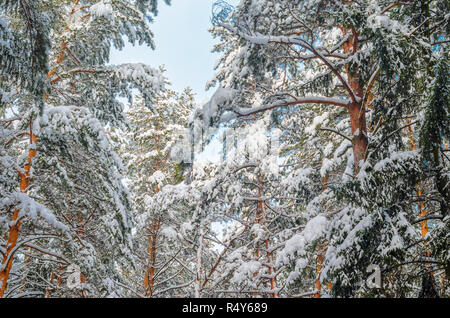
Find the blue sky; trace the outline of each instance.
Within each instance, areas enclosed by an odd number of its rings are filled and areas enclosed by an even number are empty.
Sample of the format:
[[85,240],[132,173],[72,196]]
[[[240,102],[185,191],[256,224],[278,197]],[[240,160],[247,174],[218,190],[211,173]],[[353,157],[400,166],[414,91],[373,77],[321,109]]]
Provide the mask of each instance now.
[[[161,0],[159,6],[159,13],[152,25],[156,47],[154,51],[147,47],[127,45],[122,51],[114,50],[111,55],[110,63],[114,64],[125,63],[134,63],[141,62],[156,67],[160,65],[165,65],[168,78],[172,84],[171,88],[180,91],[189,85],[196,94],[196,100],[201,104],[214,93],[214,89],[205,92],[206,82],[212,78],[214,73],[214,65],[219,55],[211,53],[215,41],[207,29],[212,26],[210,20],[213,0],[172,0],[171,6],[167,6]],[[236,4],[237,0],[230,0],[229,3]]]

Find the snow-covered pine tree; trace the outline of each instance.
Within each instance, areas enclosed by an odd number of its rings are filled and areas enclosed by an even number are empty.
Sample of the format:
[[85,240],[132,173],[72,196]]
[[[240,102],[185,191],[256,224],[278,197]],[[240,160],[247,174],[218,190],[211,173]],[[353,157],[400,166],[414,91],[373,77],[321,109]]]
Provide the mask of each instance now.
[[[154,46],[148,20],[156,13],[156,1],[117,1],[112,5],[106,2],[74,0],[55,3],[28,1],[2,3],[2,48],[2,120],[2,140],[8,151],[1,159],[10,178],[12,169],[16,169],[20,177],[20,186],[2,182],[2,201],[1,208],[3,229],[7,235],[7,241],[2,242],[1,296],[14,296],[37,293],[50,295],[49,288],[58,287],[63,294],[67,291],[61,285],[62,270],[72,263],[81,266],[81,295],[114,295],[113,280],[118,278],[117,266],[127,257],[114,259],[114,255],[128,254],[130,219],[127,208],[127,196],[118,173],[119,160],[110,147],[104,132],[104,124],[120,125],[123,120],[123,105],[115,99],[119,96],[132,97],[131,89],[137,88],[142,91],[147,105],[151,108],[151,100],[164,86],[165,80],[160,71],[142,64],[107,66],[111,45],[122,49],[125,36],[131,42]],[[28,256],[33,249],[47,256],[39,271],[33,270],[32,275],[37,281],[29,282],[30,277],[20,279],[20,283],[30,283],[20,290],[16,280],[8,286],[10,274],[27,267],[30,263]],[[64,235],[56,235],[34,220],[38,216],[57,229],[66,231]],[[54,284],[55,271],[59,273],[58,284]],[[68,244],[61,244],[54,240],[61,240]],[[27,147],[23,140],[29,140]],[[62,256],[67,251],[68,257]]]
[[226,160],[216,168],[212,178],[218,181],[218,188],[214,200],[209,209],[210,213],[214,215],[216,222],[221,222],[226,229],[225,236],[220,241],[220,252],[214,265],[202,285],[204,292],[213,295],[231,295],[240,297],[254,294],[278,297],[276,280],[278,274],[273,266],[274,258],[272,251],[273,240],[277,234],[277,212],[273,213],[267,205],[274,195],[273,191],[276,187],[273,179],[277,172],[276,156],[271,155],[271,138],[266,135],[267,123],[271,119],[268,117],[240,130],[236,128],[231,134],[225,133],[228,145],[225,150]]
[[[449,161],[448,148],[449,137],[448,67],[449,2],[444,0],[393,1],[375,0],[345,1],[315,0],[241,0],[235,9],[221,0],[214,4],[212,33],[220,40],[214,51],[222,53],[211,85],[221,84],[209,103],[191,113],[193,101],[190,92],[178,93],[166,89],[164,71],[141,64],[108,65],[110,49],[123,49],[125,41],[154,46],[149,22],[157,13],[157,0],[21,0],[0,2],[0,297],[42,296],[47,297],[222,297],[226,296],[281,297],[436,297],[449,295]],[[198,127],[202,131],[194,162],[174,163],[168,157],[182,127],[190,126],[194,135]],[[208,162],[196,156],[211,138],[209,134],[238,133],[235,140],[226,139],[223,162]],[[368,284],[369,267],[379,265],[383,282],[377,289]],[[272,134],[280,135],[280,153],[270,153]],[[128,124],[124,105],[118,97],[128,98]]]
[[[122,157],[128,164],[127,184],[132,194],[132,204],[135,217],[137,221],[134,238],[134,245],[137,269],[132,286],[143,286],[143,290],[138,290],[139,294],[148,297],[174,296],[179,293],[186,294],[186,291],[179,290],[193,282],[184,280],[189,274],[184,267],[185,258],[183,254],[187,254],[183,240],[181,226],[189,220],[189,206],[183,208],[182,188],[187,186],[180,184],[184,179],[182,163],[174,162],[170,155],[180,136],[186,131],[190,114],[194,107],[194,98],[190,89],[186,89],[182,94],[169,90],[157,95],[153,102],[153,111],[146,107],[144,99],[140,97],[135,99],[133,104],[127,112],[129,127]],[[183,264],[179,264],[181,258]]]
[[[248,116],[284,107],[299,112],[300,118],[309,104],[328,105],[329,114],[319,114],[313,122],[328,119],[332,122],[332,128],[322,126],[321,130],[336,134],[345,139],[339,148],[340,155],[322,159],[322,170],[327,171],[328,187],[309,203],[306,228],[317,217],[328,210],[322,208],[323,199],[333,209],[323,225],[328,246],[321,275],[322,280],[333,279],[333,294],[348,296],[367,289],[363,286],[368,265],[375,263],[380,265],[384,275],[394,281],[398,276],[396,287],[390,286],[374,292],[401,295],[415,293],[414,288],[407,287],[412,280],[416,287],[423,271],[416,266],[412,271],[407,265],[428,263],[422,258],[411,258],[421,234],[414,225],[418,215],[413,202],[417,192],[416,185],[426,175],[418,151],[410,151],[405,141],[408,129],[418,121],[404,124],[406,120],[419,116],[417,104],[425,94],[422,77],[432,75],[423,72],[423,65],[427,65],[432,46],[438,44],[445,51],[445,42],[437,43],[446,29],[445,5],[440,1],[425,2],[385,3],[381,1],[343,2],[317,1],[248,1],[239,3],[230,22],[226,21],[212,31],[222,40],[215,50],[225,52],[218,64],[220,68],[214,80],[235,91],[234,97],[217,109],[213,117],[218,118],[224,111],[229,113],[224,119]],[[305,232],[290,243],[302,251]],[[427,24],[434,34],[424,38],[421,28]],[[339,159],[350,146],[353,156],[345,156],[346,162]],[[445,265],[442,261],[430,260],[440,266]],[[445,99],[440,108],[448,109]],[[257,99],[260,106],[251,107]]]

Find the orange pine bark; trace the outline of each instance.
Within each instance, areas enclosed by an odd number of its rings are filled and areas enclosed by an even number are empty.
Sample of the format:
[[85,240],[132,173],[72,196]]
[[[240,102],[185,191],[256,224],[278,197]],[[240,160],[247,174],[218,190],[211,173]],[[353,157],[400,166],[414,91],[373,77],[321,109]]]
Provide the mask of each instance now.
[[[354,164],[356,174],[359,170],[359,162],[365,159],[368,143],[366,118],[365,113],[365,109],[363,109],[363,102],[364,92],[363,88],[359,83],[359,77],[357,73],[351,73],[348,63],[346,66],[346,73],[349,84],[353,92],[359,100],[351,104],[348,109],[349,111],[351,127],[351,131],[353,136],[352,141],[353,146]],[[352,52],[354,55],[358,50],[358,35],[354,29],[348,30],[341,27],[341,30],[344,36],[349,32],[353,33],[344,44],[344,53],[348,53]]]
[[[148,254],[148,263],[145,269],[144,282],[144,294],[148,297],[153,296],[154,290],[155,281],[156,265],[156,256],[157,236],[160,226],[159,218],[155,217],[152,222],[152,224],[149,229],[148,242],[148,246],[147,250]],[[155,193],[156,195],[159,191],[159,188],[160,187],[156,186]],[[159,165],[156,166],[159,168]]]
[[[0,298],[3,298],[5,294],[11,269],[13,264],[14,250],[18,240],[21,221],[19,217],[20,211],[19,209],[14,209],[11,225],[9,229],[8,238],[0,272]],[[28,151],[27,161],[23,172],[19,171],[20,181],[20,191],[23,193],[27,193],[30,183],[30,172],[33,158],[35,157],[37,152],[34,148],[36,144],[37,140],[36,136],[32,133],[32,122],[30,122],[30,148]]]
[[156,267],[156,253],[157,237],[157,233],[159,229],[159,221],[155,218],[152,225],[150,227],[150,232],[148,236],[148,249],[147,251],[149,255],[148,258],[148,264],[146,267],[146,272],[144,278],[144,283],[145,295],[150,298],[154,292],[155,279]]
[[[274,262],[273,255],[269,250],[269,246],[270,242],[268,238],[264,241],[264,245],[267,252],[267,264],[269,276],[276,273],[276,269],[273,265]],[[256,214],[256,224],[263,224],[264,220],[264,208],[262,200],[258,200]],[[259,174],[258,178],[259,188],[258,187],[257,197],[262,199],[263,193],[263,176]],[[271,290],[273,290],[277,287],[277,283],[276,276],[271,276],[268,281]],[[257,247],[254,254],[255,259],[258,260],[260,256],[260,251]],[[271,298],[278,298],[279,294],[277,292],[273,292]],[[253,293],[252,295],[255,297],[259,296],[259,293]],[[254,278],[258,273],[254,273]]]
[[316,287],[316,292],[314,296],[314,298],[320,298],[321,296],[321,287],[322,289],[320,278],[320,274],[321,272],[324,259],[322,254],[323,246],[318,246],[317,251],[318,249],[317,263],[317,267],[316,269],[317,275],[315,287]]
[[[407,128],[410,134],[409,138],[411,143],[410,148],[411,150],[415,150],[417,148],[416,143],[414,137],[414,132],[411,127],[412,126],[408,126]],[[428,232],[428,229],[427,220],[424,220],[420,222],[421,228],[421,234],[422,238],[424,238]],[[424,202],[421,202],[419,208],[420,209],[419,216],[421,218],[426,216],[427,212],[425,208]],[[416,192],[419,197],[423,195],[423,191],[424,190],[420,189]],[[412,123],[409,119],[405,121],[408,125]]]
[[[262,200],[257,200],[257,205],[255,218],[256,218],[255,222],[256,224],[260,224],[262,223],[263,213],[263,207]],[[258,175],[258,181],[259,185],[258,189],[257,194],[258,199],[260,199],[262,196],[262,187],[263,183],[261,175]],[[259,260],[260,254],[259,248],[256,248],[255,252],[254,253],[255,260]],[[258,297],[259,295],[260,294],[255,292],[251,294],[254,297]],[[257,276],[258,272],[253,273],[253,277]]]

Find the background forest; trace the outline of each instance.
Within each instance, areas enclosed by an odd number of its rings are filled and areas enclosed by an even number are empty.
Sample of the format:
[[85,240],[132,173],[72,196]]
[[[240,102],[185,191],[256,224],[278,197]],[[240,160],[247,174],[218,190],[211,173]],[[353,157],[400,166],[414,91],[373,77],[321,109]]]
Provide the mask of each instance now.
[[[157,19],[158,5],[171,5],[168,0],[0,0],[0,298],[37,297],[316,297],[450,297],[450,153],[449,56],[450,2],[446,0],[240,0],[235,7],[223,0],[213,2],[210,33],[218,40],[212,51],[219,53],[214,76],[205,86],[216,91],[207,103],[199,105],[192,90],[174,91],[163,67],[141,63],[109,64],[111,50],[124,48],[126,43],[154,47],[151,21]],[[219,160],[210,160],[206,150],[213,143],[220,144]]]

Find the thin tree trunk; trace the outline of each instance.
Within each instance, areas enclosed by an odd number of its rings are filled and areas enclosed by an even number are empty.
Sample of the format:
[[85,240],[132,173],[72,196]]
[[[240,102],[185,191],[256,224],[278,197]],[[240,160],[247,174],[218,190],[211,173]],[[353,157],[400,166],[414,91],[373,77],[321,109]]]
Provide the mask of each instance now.
[[[424,264],[427,269],[423,275],[422,280],[422,287],[420,292],[419,297],[438,297],[438,293],[436,289],[436,286],[432,270],[431,270],[429,262]],[[408,130],[410,134],[409,138],[411,142],[410,149],[415,151],[417,147],[414,137],[414,132],[410,126],[408,126]],[[424,239],[428,232],[428,225],[427,220],[420,221],[421,231],[421,237]],[[427,214],[425,204],[422,200],[418,205],[419,211],[419,218],[424,218]],[[424,241],[424,249],[425,247],[424,256],[428,258],[431,254],[430,249],[426,241]],[[420,187],[420,183],[417,185],[419,188],[417,192],[418,197],[421,197],[423,195],[423,191]],[[407,125],[411,121],[407,120]]]
[[[156,271],[155,264],[156,266],[156,252],[157,238],[160,225],[159,219],[155,216],[152,221],[152,225],[149,227],[148,244],[147,251],[149,256],[148,263],[145,269],[144,282],[144,290],[145,288],[144,294],[148,297],[153,296],[154,292],[155,279],[154,278]],[[160,191],[158,185],[157,185],[155,189],[155,195]],[[157,164],[157,171],[159,167]],[[158,146],[156,149],[158,150]]]
[[[260,200],[258,200],[257,205],[255,217],[256,224],[262,224],[263,216],[263,202]],[[259,186],[257,192],[257,197],[260,198],[262,197],[262,193],[263,181],[262,182],[263,177],[260,175],[258,175],[258,182]],[[258,261],[260,256],[260,252],[258,247],[257,247],[254,253],[254,257],[256,261]],[[261,294],[255,292],[251,294],[253,297],[257,297]],[[253,277],[256,277],[258,275],[258,271],[253,274]]]
[[317,248],[318,255],[317,256],[316,278],[316,282],[315,285],[316,289],[316,293],[314,294],[314,298],[320,298],[321,296],[321,287],[322,289],[321,283],[320,276],[324,259],[322,254],[323,252],[323,246],[319,245]]
[[203,222],[202,220],[200,224],[200,228],[199,245],[197,250],[196,265],[196,276],[195,285],[194,296],[195,298],[199,298],[201,297],[202,287],[201,277],[202,267],[202,255],[203,251],[204,237],[206,233]]
[[[326,250],[327,246],[319,245],[317,248],[317,254],[318,252],[317,258],[316,275],[316,279],[315,283],[316,293],[314,294],[314,298],[320,298],[321,296],[321,290],[322,288],[321,281],[320,277],[323,265],[324,259],[323,253],[325,252],[324,249]],[[323,193],[326,189],[329,176],[330,175],[326,174],[323,180],[323,186],[321,192]],[[328,284],[331,289],[331,283],[327,282],[327,290],[328,288]]]
[[148,247],[147,251],[149,256],[148,257],[148,264],[146,267],[146,272],[144,278],[144,283],[145,295],[150,298],[154,293],[155,278],[154,278],[156,271],[155,264],[156,266],[156,253],[157,237],[157,233],[159,230],[159,220],[154,217],[153,222],[149,229],[148,242]]

